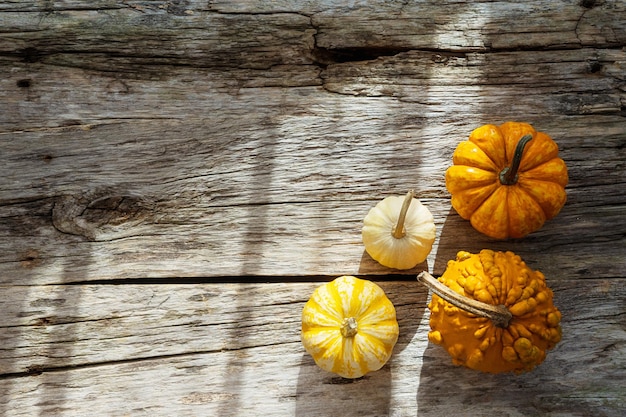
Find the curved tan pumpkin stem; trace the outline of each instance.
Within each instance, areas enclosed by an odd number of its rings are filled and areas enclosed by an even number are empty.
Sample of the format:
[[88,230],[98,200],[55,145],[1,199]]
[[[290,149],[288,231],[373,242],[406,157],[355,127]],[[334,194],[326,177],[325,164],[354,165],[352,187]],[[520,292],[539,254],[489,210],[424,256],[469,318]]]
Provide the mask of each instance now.
[[407,193],[403,202],[399,215],[397,223],[392,234],[393,238],[399,239],[403,238],[405,235],[404,225],[407,213],[415,194],[413,190],[407,191]]
[[454,291],[439,281],[426,271],[422,271],[417,277],[417,280],[421,282],[425,285],[434,293],[448,302],[459,308],[477,316],[488,318],[498,327],[507,328],[512,316],[511,312],[503,305],[496,306],[466,297]]

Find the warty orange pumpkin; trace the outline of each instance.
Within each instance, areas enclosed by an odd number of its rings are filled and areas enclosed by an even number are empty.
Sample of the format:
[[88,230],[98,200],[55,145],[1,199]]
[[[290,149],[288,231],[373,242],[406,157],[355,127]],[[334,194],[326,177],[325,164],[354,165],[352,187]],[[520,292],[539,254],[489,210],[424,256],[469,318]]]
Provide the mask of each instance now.
[[530,124],[517,122],[507,122],[499,126],[488,124],[475,129],[469,136],[469,140],[460,142],[453,154],[453,165],[445,172],[446,186],[452,196],[451,204],[462,218],[470,220],[472,226],[478,231],[496,239],[521,238],[541,228],[546,220],[553,218],[559,213],[566,200],[565,186],[568,182],[568,172],[565,162],[558,157],[558,145],[545,133],[536,131]]
[[451,356],[454,364],[489,373],[512,372],[520,373],[531,370],[545,359],[547,351],[555,346],[561,339],[560,312],[553,304],[553,293],[547,285],[543,274],[528,267],[520,257],[511,252],[497,252],[483,249],[478,255],[462,251],[457,254],[456,260],[450,261],[444,274],[438,280],[423,271],[417,278],[434,291],[428,307],[431,311],[429,341],[444,347]]

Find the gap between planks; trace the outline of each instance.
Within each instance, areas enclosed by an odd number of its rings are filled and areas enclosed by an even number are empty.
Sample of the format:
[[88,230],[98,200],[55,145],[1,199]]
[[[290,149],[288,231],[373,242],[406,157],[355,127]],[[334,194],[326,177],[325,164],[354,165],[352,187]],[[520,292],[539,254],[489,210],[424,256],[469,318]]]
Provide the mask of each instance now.
[[[75,281],[62,283],[44,284],[45,285],[53,286],[66,285],[70,286],[87,285],[183,285],[210,284],[239,284],[288,283],[327,282],[330,281],[341,275],[318,275],[296,276],[264,276],[248,275],[246,276],[228,276],[206,277],[194,277],[144,278],[114,279],[79,281]],[[399,273],[384,275],[372,275],[354,274],[359,278],[374,281],[415,281],[418,275],[413,272],[406,274]]]

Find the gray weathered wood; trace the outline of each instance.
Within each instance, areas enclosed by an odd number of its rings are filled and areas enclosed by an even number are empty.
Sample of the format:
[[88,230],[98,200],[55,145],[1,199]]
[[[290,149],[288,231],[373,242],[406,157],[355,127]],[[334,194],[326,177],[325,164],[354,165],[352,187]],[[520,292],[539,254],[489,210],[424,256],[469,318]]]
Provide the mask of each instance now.
[[319,283],[85,286],[12,287],[0,301],[5,324],[1,334],[0,373],[31,372],[31,376],[13,375],[0,380],[0,389],[6,396],[0,407],[3,416],[63,414],[69,416],[91,414],[142,415],[258,415],[268,409],[279,415],[402,415],[418,413],[422,415],[446,415],[462,409],[465,415],[520,415],[555,414],[617,416],[626,403],[621,380],[625,377],[626,330],[623,311],[626,300],[625,279],[597,279],[579,282],[573,280],[554,282],[555,302],[563,314],[563,339],[538,368],[529,374],[490,376],[453,366],[442,348],[428,344],[427,292],[418,282],[379,282],[396,307],[401,333],[390,363],[382,370],[351,383],[318,369],[299,343],[301,307]]
[[[360,242],[361,219],[380,198],[414,188],[435,214],[440,236],[428,263],[435,273],[461,248],[475,251],[490,246],[513,249],[525,257],[531,257],[550,275],[559,276],[565,267],[581,278],[592,269],[597,276],[619,276],[625,266],[619,241],[624,239],[623,147],[626,134],[621,112],[624,51],[585,49],[559,52],[471,54],[458,57],[426,52],[411,52],[373,61],[330,65],[322,74],[324,86],[244,88],[235,96],[217,91],[197,96],[200,81],[186,82],[195,70],[173,68],[167,81],[127,80],[124,96],[101,101],[113,81],[109,73],[90,73],[88,86],[79,69],[52,67],[53,85],[40,87],[34,76],[32,86],[62,115],[78,104],[87,118],[75,126],[4,132],[3,148],[5,185],[2,190],[1,233],[15,238],[1,242],[3,283],[23,274],[31,284],[145,276],[326,275],[341,273],[388,273],[365,256]],[[443,177],[455,145],[480,123],[501,122],[519,115],[555,137],[570,168],[569,202],[558,217],[524,242],[496,243],[477,234],[450,209]],[[583,267],[579,257],[587,256],[589,244],[605,254]],[[9,92],[26,75],[18,74],[4,81]],[[155,120],[143,116],[153,106],[160,108]],[[294,265],[293,244],[300,246],[302,255]],[[603,68],[600,74],[589,72],[593,61]],[[66,106],[62,96],[69,90],[73,96]],[[46,120],[45,113],[36,112],[39,122]],[[133,109],[117,106],[121,103],[133,103]],[[550,260],[564,255],[558,264]]]
[[[0,416],[160,415],[313,416],[324,415],[386,415],[621,416],[626,413],[625,380],[625,199],[626,5],[622,0],[438,1],[223,1],[75,0],[53,1],[0,0],[0,331]],[[452,366],[446,353],[427,342],[427,292],[411,279],[422,268],[440,275],[459,249],[475,251],[485,248],[512,250],[546,275],[563,315],[564,339],[537,370],[522,376],[487,376]],[[432,211],[437,225],[437,241],[426,263],[403,273],[410,282],[380,282],[397,307],[402,334],[388,367],[351,384],[317,369],[299,342],[300,309],[317,283],[292,282],[348,274],[384,279],[390,272],[365,255],[360,237],[361,221],[371,206],[387,195],[404,193],[411,187]],[[527,121],[554,137],[569,168],[568,201],[559,216],[525,239],[498,243],[478,234],[451,209],[443,175],[456,145],[478,125],[509,120]],[[224,284],[252,276],[270,277],[273,283]]]

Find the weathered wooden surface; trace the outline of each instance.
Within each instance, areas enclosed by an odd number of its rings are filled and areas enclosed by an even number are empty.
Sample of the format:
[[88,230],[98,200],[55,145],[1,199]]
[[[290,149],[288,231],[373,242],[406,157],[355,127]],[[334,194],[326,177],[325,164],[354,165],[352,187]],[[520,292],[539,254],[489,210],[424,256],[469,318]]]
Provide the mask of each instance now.
[[428,344],[427,291],[413,282],[379,282],[396,307],[402,333],[391,360],[384,369],[351,383],[318,369],[299,343],[300,312],[309,295],[318,283],[294,283],[171,285],[68,286],[12,287],[0,301],[7,327],[0,336],[2,373],[15,375],[0,380],[0,390],[5,396],[0,404],[0,414],[16,416],[51,415],[114,415],[260,415],[271,410],[272,415],[416,415],[464,415],[616,415],[625,409],[626,393],[623,389],[626,330],[623,311],[626,301],[626,279],[594,279],[578,282],[564,280],[553,285],[557,305],[562,306],[564,337],[542,365],[526,375],[487,376],[453,366],[448,355],[439,347]]
[[[621,416],[625,413],[626,324],[625,261],[626,202],[624,165],[626,137],[626,4],[622,1],[526,1],[311,2],[66,0],[62,1],[0,1],[0,309],[0,415],[262,415],[446,415],[457,414]],[[458,250],[511,249],[546,275],[564,315],[564,339],[535,372],[521,376],[484,376],[451,366],[445,353],[427,343],[427,292],[411,281],[382,282],[397,307],[403,333],[391,363],[381,371],[349,385],[318,370],[303,352],[298,339],[300,309],[317,283],[292,282],[348,274],[384,279],[391,273],[365,255],[360,238],[361,219],[376,202],[389,194],[402,194],[411,187],[434,214],[438,231],[434,249],[425,264],[403,273],[408,280],[424,267],[439,275]],[[443,177],[456,144],[479,124],[523,119],[554,137],[569,168],[568,202],[560,214],[541,230],[520,241],[495,242],[477,233],[451,209]],[[222,283],[252,276],[273,280],[270,284]]]

